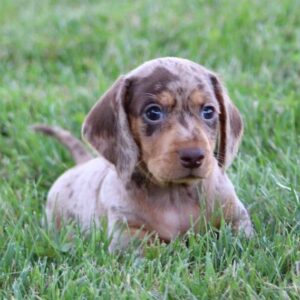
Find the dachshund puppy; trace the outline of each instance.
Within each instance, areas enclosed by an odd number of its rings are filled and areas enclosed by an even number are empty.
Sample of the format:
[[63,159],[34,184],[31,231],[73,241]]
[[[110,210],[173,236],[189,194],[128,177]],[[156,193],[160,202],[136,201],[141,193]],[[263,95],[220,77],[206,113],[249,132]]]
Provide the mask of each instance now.
[[102,217],[107,217],[109,233],[112,237],[110,251],[125,249],[132,236],[142,237],[153,233],[162,240],[168,242],[192,228],[196,233],[200,228],[201,218],[215,226],[219,226],[222,218],[232,225],[233,231],[242,231],[249,238],[253,233],[249,215],[237,196],[233,186],[225,172],[233,160],[237,152],[243,129],[242,121],[238,111],[229,98],[224,87],[215,74],[200,65],[185,59],[167,57],[149,61],[127,74],[119,78],[90,111],[83,125],[83,136],[100,154],[98,158],[93,158],[84,150],[83,145],[66,131],[45,126],[36,126],[36,129],[57,137],[70,149],[79,164],[65,173],[54,183],[49,193],[46,208],[47,218],[59,228],[64,220],[77,220],[84,230],[88,230],[92,222],[99,224]]

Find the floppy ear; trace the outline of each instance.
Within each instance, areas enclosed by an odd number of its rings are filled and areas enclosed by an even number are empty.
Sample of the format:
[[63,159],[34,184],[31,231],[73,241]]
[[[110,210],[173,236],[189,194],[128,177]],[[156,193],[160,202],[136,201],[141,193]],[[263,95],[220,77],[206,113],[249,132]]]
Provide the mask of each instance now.
[[241,139],[243,131],[243,124],[241,116],[239,112],[230,99],[224,87],[216,75],[210,73],[210,78],[216,98],[219,103],[220,108],[219,123],[220,121],[219,131],[220,129],[219,138],[219,142],[217,154],[217,157],[219,164],[224,170],[229,167],[235,157],[236,156]]
[[130,131],[127,117],[124,106],[127,98],[130,87],[130,80],[122,76],[112,86],[100,99],[91,110],[87,116],[83,125],[82,132],[84,138],[105,158],[113,164],[114,164],[119,175],[122,179],[127,180],[130,178],[136,164],[138,156],[138,149],[136,144],[134,141]]

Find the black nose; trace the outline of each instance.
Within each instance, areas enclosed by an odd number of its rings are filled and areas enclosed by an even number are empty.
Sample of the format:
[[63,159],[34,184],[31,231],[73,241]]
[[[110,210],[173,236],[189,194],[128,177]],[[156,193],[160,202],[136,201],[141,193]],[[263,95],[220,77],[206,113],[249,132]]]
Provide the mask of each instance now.
[[197,168],[201,165],[204,158],[204,153],[201,149],[197,148],[183,148],[178,151],[180,161],[183,167],[188,168]]

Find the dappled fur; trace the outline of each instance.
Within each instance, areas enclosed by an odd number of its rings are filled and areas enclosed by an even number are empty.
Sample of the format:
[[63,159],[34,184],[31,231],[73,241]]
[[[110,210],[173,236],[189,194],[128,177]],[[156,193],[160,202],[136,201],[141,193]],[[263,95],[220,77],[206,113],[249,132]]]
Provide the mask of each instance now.
[[[84,139],[98,151],[100,156],[76,166],[65,173],[55,182],[49,193],[46,209],[48,220],[54,220],[58,228],[63,220],[76,219],[84,229],[88,229],[92,222],[99,224],[101,217],[108,217],[109,234],[112,234],[111,251],[126,247],[132,235],[144,236],[151,234],[165,241],[169,241],[193,228],[196,232],[200,230],[202,224],[208,221],[215,226],[219,226],[222,214],[226,222],[230,223],[235,231],[242,231],[248,236],[252,236],[252,227],[247,211],[237,197],[233,187],[225,172],[236,155],[242,134],[243,126],[240,114],[230,99],[223,85],[215,74],[201,66],[188,60],[177,58],[161,58],[147,62],[126,75],[120,77],[116,82],[93,107],[86,118],[82,131]],[[165,114],[161,122],[152,123],[145,118],[145,108],[150,104],[158,105]],[[192,153],[190,149],[196,149],[202,155],[195,166],[185,167],[180,153]],[[207,105],[213,106],[216,116],[210,120],[206,120],[201,117],[201,109]]]

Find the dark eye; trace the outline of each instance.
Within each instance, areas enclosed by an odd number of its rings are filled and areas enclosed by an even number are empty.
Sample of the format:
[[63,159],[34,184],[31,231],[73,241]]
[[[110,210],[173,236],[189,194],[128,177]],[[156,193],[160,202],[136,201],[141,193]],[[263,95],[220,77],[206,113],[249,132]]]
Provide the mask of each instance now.
[[213,118],[215,114],[215,108],[212,106],[207,106],[203,107],[201,111],[201,115],[205,120],[209,120]]
[[155,104],[151,104],[147,106],[144,111],[144,118],[148,121],[153,122],[151,123],[156,123],[161,122],[164,116],[164,113],[162,109],[159,105]]

